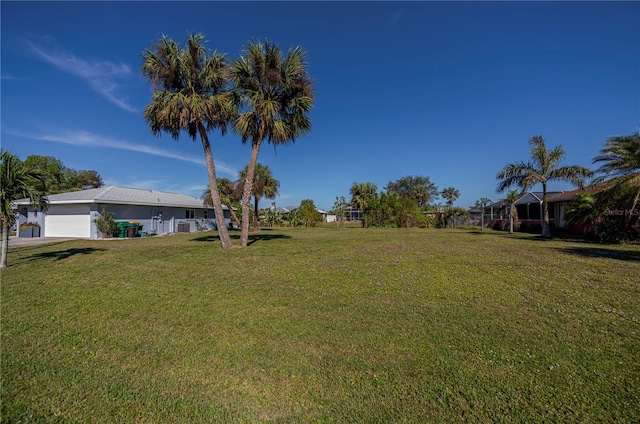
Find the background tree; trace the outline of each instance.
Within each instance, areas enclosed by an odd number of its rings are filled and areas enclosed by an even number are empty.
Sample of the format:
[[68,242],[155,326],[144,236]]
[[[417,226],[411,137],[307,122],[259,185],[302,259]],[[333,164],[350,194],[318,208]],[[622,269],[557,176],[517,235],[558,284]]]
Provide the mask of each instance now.
[[464,208],[451,206],[446,209],[445,214],[445,219],[447,222],[451,222],[453,228],[456,228],[458,219],[468,216],[468,211]]
[[303,199],[297,212],[297,216],[303,226],[308,227],[315,226],[315,224],[322,221],[322,215],[317,209],[312,199]]
[[87,188],[96,188],[103,187],[104,183],[100,175],[96,171],[92,170],[79,170],[76,174],[76,186],[78,186],[82,189]]
[[[240,205],[237,195],[237,190],[234,182],[227,178],[222,177],[216,179],[222,205],[227,207],[230,212],[231,217],[238,227],[240,227],[240,221],[234,209]],[[213,206],[213,203],[211,199],[211,192],[210,187],[208,184],[201,196],[204,205],[209,206]]]
[[254,42],[247,45],[239,58],[232,63],[231,71],[235,88],[242,102],[240,113],[234,124],[234,131],[241,135],[243,144],[251,141],[251,155],[248,163],[242,198],[242,223],[241,246],[246,248],[248,241],[249,219],[249,207],[257,160],[261,144],[265,141],[275,146],[293,142],[299,137],[309,132],[311,128],[311,120],[309,114],[314,102],[312,81],[307,71],[306,53],[299,47],[290,49],[284,58],[277,45],[265,40],[264,43]]
[[617,136],[607,139],[604,147],[592,163],[601,163],[597,171],[601,175],[596,181],[607,180],[606,184],[599,184],[599,193],[595,198],[602,203],[607,203],[611,206],[617,204],[622,207],[627,207],[629,212],[626,216],[626,225],[630,226],[634,220],[638,222],[638,216],[634,213],[640,199],[640,132],[627,136]]
[[2,229],[2,240],[1,245],[0,268],[7,268],[7,258],[9,234],[10,227],[15,223],[16,216],[15,211],[12,207],[12,202],[21,199],[28,198],[32,206],[45,210],[47,209],[46,188],[47,175],[39,170],[27,167],[17,156],[13,155],[8,151],[0,151],[0,217]]
[[[256,163],[255,171],[251,193],[254,199],[253,226],[253,231],[258,231],[259,227],[259,213],[258,209],[259,201],[262,197],[269,199],[275,199],[279,193],[280,181],[274,178],[270,169],[268,166],[260,163]],[[242,193],[244,193],[244,184],[247,179],[248,165],[239,173],[239,179],[237,182],[237,190]]]
[[345,224],[345,214],[347,205],[346,200],[344,196],[339,196],[341,197],[336,197],[333,207],[333,211],[336,216],[336,224],[337,228],[344,228]]
[[517,209],[515,203],[520,197],[520,192],[515,189],[508,191],[506,199],[509,204],[510,229],[508,232],[513,233],[514,229],[514,225],[517,221]]
[[485,213],[484,212],[484,208],[488,205],[492,203],[492,200],[488,198],[484,197],[475,202],[474,206],[481,209],[481,230],[484,230],[484,217]]
[[82,170],[78,171],[65,166],[62,161],[52,156],[29,155],[24,161],[26,167],[40,173],[46,177],[48,194],[52,194],[80,190],[84,188],[97,188],[102,187],[104,183],[98,172],[94,170]]
[[368,182],[360,183],[354,182],[350,190],[351,199],[350,204],[351,206],[359,209],[362,217],[362,226],[366,228],[367,224],[365,214],[366,214],[366,210],[369,204],[377,194],[377,187],[374,183]]
[[531,137],[529,141],[532,161],[526,163],[522,161],[506,165],[495,177],[500,180],[497,189],[499,193],[514,185],[526,192],[538,183],[542,184],[543,197],[542,202],[543,208],[542,237],[551,237],[547,196],[547,183],[554,181],[565,181],[582,188],[585,179],[592,176],[592,171],[585,167],[579,166],[569,166],[559,167],[560,162],[566,155],[563,146],[558,146],[551,150],[547,149],[544,138],[540,135]]
[[143,53],[142,73],[152,83],[153,93],[151,103],[144,109],[144,117],[154,135],[160,136],[163,131],[169,133],[176,141],[184,129],[194,142],[199,134],[202,143],[208,172],[209,184],[222,249],[230,249],[232,244],[227,228],[217,183],[213,155],[207,132],[218,127],[222,134],[226,134],[227,124],[235,115],[236,109],[234,98],[227,89],[227,67],[224,55],[215,52],[209,53],[203,45],[204,36],[201,34],[189,35],[184,49],[165,35]]
[[388,193],[392,192],[402,197],[407,197],[413,199],[419,206],[423,207],[435,199],[438,195],[438,187],[430,181],[429,177],[419,176],[405,176],[394,182],[390,181],[385,188]]
[[448,187],[444,189],[443,188],[441,195],[446,201],[447,206],[452,207],[454,202],[459,198],[460,194],[460,192],[456,189],[452,187]]

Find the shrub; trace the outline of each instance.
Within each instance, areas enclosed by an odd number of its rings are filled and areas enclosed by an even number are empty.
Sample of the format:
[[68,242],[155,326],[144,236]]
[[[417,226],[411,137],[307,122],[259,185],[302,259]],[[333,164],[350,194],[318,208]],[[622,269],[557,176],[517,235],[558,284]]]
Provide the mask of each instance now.
[[94,220],[98,230],[102,235],[103,238],[108,238],[113,237],[117,230],[117,224],[114,218],[115,213],[107,211],[105,206],[103,206],[99,217]]
[[19,225],[19,232],[20,232],[28,228],[32,228],[30,227],[36,228],[41,226],[36,222],[27,222]]

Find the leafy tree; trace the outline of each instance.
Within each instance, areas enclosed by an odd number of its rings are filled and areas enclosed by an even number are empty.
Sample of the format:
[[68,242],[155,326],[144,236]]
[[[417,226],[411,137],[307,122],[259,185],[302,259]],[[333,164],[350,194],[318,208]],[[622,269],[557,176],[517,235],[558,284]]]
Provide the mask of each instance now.
[[424,206],[435,199],[438,194],[437,186],[430,181],[429,177],[419,176],[405,176],[394,182],[390,181],[385,188],[386,191],[390,193],[392,192],[402,197],[407,197],[412,199],[420,206]]
[[447,206],[452,207],[455,200],[457,200],[460,195],[459,191],[453,187],[449,187],[444,189],[443,190],[441,195],[445,200],[446,198],[446,202]]
[[582,188],[586,177],[591,177],[593,173],[587,168],[580,166],[569,166],[559,167],[560,162],[566,155],[563,146],[558,146],[551,150],[547,149],[544,138],[539,135],[531,137],[529,141],[532,161],[526,162],[521,161],[506,165],[496,176],[499,181],[497,191],[502,192],[508,188],[515,185],[526,191],[530,190],[533,186],[539,183],[542,185],[543,193],[542,203],[543,207],[542,237],[551,237],[547,196],[547,184],[552,181],[560,180],[569,182]]
[[79,170],[76,174],[76,184],[81,188],[89,187],[90,188],[96,188],[103,187],[104,183],[100,175],[96,171],[92,170]]
[[30,155],[24,161],[25,165],[30,169],[36,170],[46,176],[47,182],[48,193],[52,194],[80,190],[86,187],[95,188],[103,187],[104,183],[98,172],[94,170],[82,170],[78,171],[71,168],[67,168],[60,159],[50,156]]
[[339,228],[344,228],[345,224],[345,213],[347,205],[346,200],[344,196],[339,196],[341,197],[336,197],[333,207],[333,211],[336,216],[336,226]]
[[[255,172],[253,180],[253,185],[251,192],[254,198],[253,231],[259,231],[258,221],[259,217],[258,206],[260,198],[264,197],[268,199],[275,199],[279,193],[280,181],[274,178],[270,169],[268,166],[260,163],[256,163]],[[245,181],[247,181],[248,164],[240,173],[237,183],[237,187],[238,191],[243,193]]]
[[203,44],[204,38],[203,34],[188,35],[186,47],[182,50],[177,43],[166,36],[161,36],[151,47],[143,52],[142,74],[152,83],[153,93],[151,103],[144,109],[144,117],[154,135],[160,136],[162,132],[168,132],[174,139],[178,139],[181,131],[185,130],[193,141],[199,135],[202,143],[208,172],[209,184],[222,249],[231,249],[232,243],[226,225],[217,183],[213,155],[207,132],[218,127],[222,134],[226,134],[227,124],[233,118],[237,110],[233,95],[228,90],[227,67],[225,56],[216,52],[209,53]]
[[514,223],[517,222],[517,209],[515,203],[520,197],[519,191],[514,189],[509,191],[507,195],[506,199],[509,204],[510,212],[509,210],[510,223],[510,227],[509,232],[513,234],[514,228]]
[[9,229],[15,222],[15,212],[12,207],[12,202],[21,199],[28,198],[32,206],[46,210],[48,204],[46,198],[46,185],[47,175],[38,169],[30,168],[16,156],[7,151],[0,150],[0,180],[1,184],[0,193],[0,217],[2,228],[2,235],[0,263],[0,268],[7,268],[7,257],[9,234]]
[[350,190],[351,198],[350,205],[361,210],[362,216],[362,226],[367,227],[366,212],[367,208],[377,195],[377,187],[374,183],[368,182],[360,183],[354,182]]
[[315,226],[315,224],[322,221],[322,215],[317,209],[312,199],[303,199],[300,206],[297,212],[297,217],[305,227],[310,227]]
[[249,207],[258,156],[261,145],[264,141],[275,146],[293,142],[299,137],[309,132],[311,128],[311,121],[309,114],[314,102],[313,83],[307,71],[306,53],[299,47],[290,49],[284,57],[277,46],[266,39],[264,43],[256,42],[249,43],[244,49],[240,57],[232,63],[231,72],[235,88],[242,102],[240,113],[234,124],[234,131],[241,135],[243,144],[250,140],[252,147],[245,180],[242,198],[242,223],[241,246],[246,247],[248,243],[249,219]]

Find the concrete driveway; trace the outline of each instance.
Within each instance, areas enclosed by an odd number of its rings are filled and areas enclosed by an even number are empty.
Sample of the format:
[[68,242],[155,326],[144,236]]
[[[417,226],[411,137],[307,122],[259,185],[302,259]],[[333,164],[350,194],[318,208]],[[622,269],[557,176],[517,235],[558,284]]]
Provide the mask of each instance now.
[[20,238],[13,236],[9,236],[9,248],[14,247],[28,246],[58,242],[72,240],[75,238],[51,237],[46,237],[26,238],[24,237]]

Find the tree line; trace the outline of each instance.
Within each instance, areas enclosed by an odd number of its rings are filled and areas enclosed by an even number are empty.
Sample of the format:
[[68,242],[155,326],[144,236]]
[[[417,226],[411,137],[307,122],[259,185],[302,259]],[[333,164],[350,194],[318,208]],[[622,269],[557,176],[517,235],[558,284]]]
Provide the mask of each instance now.
[[[337,197],[334,206],[333,211],[337,216],[338,227],[342,225],[348,207],[356,208],[361,213],[361,222],[363,227],[395,227],[400,228],[423,227],[442,227],[455,225],[456,218],[467,215],[466,209],[452,206],[456,199],[460,196],[460,192],[452,186],[439,191],[436,185],[426,176],[405,176],[395,181],[389,181],[382,191],[378,192],[376,184],[369,182],[354,182],[349,191],[351,198],[347,204],[344,197]],[[446,202],[444,206],[434,203],[440,195]]]

